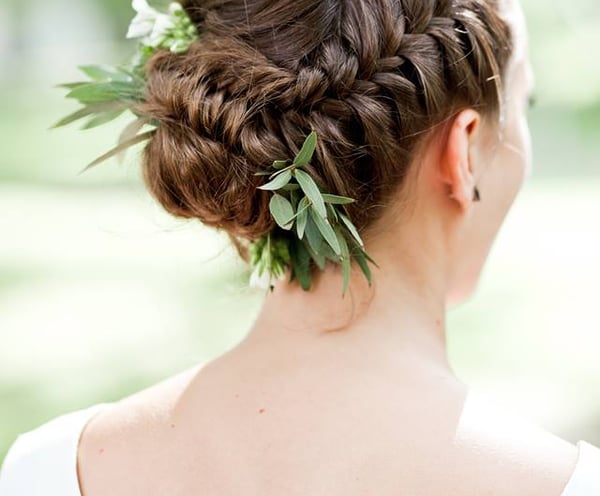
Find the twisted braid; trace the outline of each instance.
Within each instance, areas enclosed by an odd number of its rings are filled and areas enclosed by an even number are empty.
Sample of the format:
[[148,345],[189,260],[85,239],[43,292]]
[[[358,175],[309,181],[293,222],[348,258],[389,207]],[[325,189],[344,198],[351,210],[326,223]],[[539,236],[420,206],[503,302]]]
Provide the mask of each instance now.
[[462,107],[474,106],[491,115],[501,111],[503,73],[511,50],[510,36],[493,0],[189,0],[184,7],[201,29],[201,40],[182,56],[162,51],[150,61],[147,100],[138,111],[160,121],[160,128],[145,150],[143,176],[152,194],[174,215],[195,219],[227,231],[243,258],[247,257],[241,238],[255,239],[275,227],[268,208],[269,192],[256,189],[264,179],[253,174],[269,166],[273,160],[293,156],[311,129],[316,130],[320,140],[310,173],[327,191],[359,199],[347,208],[356,226],[363,231],[371,225],[407,174],[417,141],[434,125]]

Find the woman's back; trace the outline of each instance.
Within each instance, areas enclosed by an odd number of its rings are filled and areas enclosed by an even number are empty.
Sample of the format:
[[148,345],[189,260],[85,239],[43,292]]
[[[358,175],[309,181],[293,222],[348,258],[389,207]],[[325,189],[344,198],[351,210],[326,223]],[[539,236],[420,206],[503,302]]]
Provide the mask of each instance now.
[[[531,164],[525,108],[532,89],[525,23],[517,0],[388,0],[341,2],[310,0],[190,0],[161,13],[139,0],[133,32],[145,34],[134,62],[134,74],[88,67],[87,75],[117,79],[114,85],[75,83],[70,94],[86,106],[94,98],[106,98],[110,108],[133,110],[137,119],[124,135],[149,123],[154,127],[119,146],[145,141],[143,176],[152,194],[175,216],[197,219],[227,232],[256,272],[275,280],[250,333],[242,343],[216,360],[121,401],[92,419],[81,437],[78,461],[83,496],[177,495],[446,496],[561,496],[577,464],[577,447],[471,396],[448,365],[444,319],[449,303],[466,300],[475,289],[490,248]],[[99,108],[91,105],[74,115],[87,117]],[[588,496],[589,491],[576,489],[570,496]]]
[[577,457],[577,447],[495,409],[488,409],[440,367],[405,357],[395,365],[390,361],[375,368],[368,356],[353,355],[338,349],[334,360],[333,347],[319,356],[243,345],[216,360],[128,398],[94,418],[84,431],[78,455],[83,496],[141,494],[150,495],[309,495],[438,495],[455,496],[495,495],[560,496],[574,468]]

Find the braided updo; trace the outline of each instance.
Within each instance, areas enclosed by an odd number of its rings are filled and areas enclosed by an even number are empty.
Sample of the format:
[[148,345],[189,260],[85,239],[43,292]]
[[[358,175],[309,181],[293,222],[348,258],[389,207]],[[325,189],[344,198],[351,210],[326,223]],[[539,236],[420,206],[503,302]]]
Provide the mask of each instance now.
[[406,176],[417,143],[427,130],[463,107],[476,107],[488,115],[498,114],[502,101],[501,80],[511,52],[510,30],[500,16],[496,0],[188,0],[183,6],[200,30],[200,39],[184,55],[161,51],[149,61],[146,102],[138,110],[161,124],[144,151],[143,177],[152,195],[174,216],[200,219],[204,224],[226,230],[242,257],[248,259],[243,240],[255,240],[276,226],[269,211],[270,192],[257,189],[265,180],[254,173],[269,167],[274,160],[294,157],[307,134],[315,129],[320,141],[309,173],[328,192],[358,199],[346,207],[355,225],[362,232],[371,225]]

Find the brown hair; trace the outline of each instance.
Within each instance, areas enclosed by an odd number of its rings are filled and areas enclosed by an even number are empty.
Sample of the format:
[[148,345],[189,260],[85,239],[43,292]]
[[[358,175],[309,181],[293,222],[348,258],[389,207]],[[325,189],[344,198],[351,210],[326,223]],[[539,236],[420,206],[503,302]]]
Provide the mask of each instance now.
[[351,219],[360,231],[367,230],[406,177],[417,145],[426,132],[461,108],[476,107],[488,115],[498,114],[502,99],[501,80],[512,49],[509,30],[499,13],[496,0],[188,0],[183,6],[199,28],[201,38],[186,54],[158,53],[149,62],[146,102],[138,110],[159,122],[159,128],[144,151],[143,178],[152,195],[174,216],[200,219],[204,224],[226,230],[242,257],[247,260],[246,240],[254,240],[276,227],[268,208],[270,192],[257,189],[266,179],[253,173],[269,168],[274,160],[292,158],[311,129],[318,134],[318,147],[309,172],[325,191],[358,199],[347,206]]

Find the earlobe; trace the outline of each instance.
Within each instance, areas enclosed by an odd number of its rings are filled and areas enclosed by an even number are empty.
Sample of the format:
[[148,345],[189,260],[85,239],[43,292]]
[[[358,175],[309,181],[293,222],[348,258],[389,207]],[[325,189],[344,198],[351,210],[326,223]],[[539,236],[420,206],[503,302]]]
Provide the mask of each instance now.
[[455,115],[449,123],[447,132],[442,144],[439,167],[440,166],[442,179],[449,190],[449,196],[457,201],[465,210],[475,198],[474,194],[475,178],[474,172],[476,159],[476,139],[481,119],[479,113],[472,109],[466,109]]

